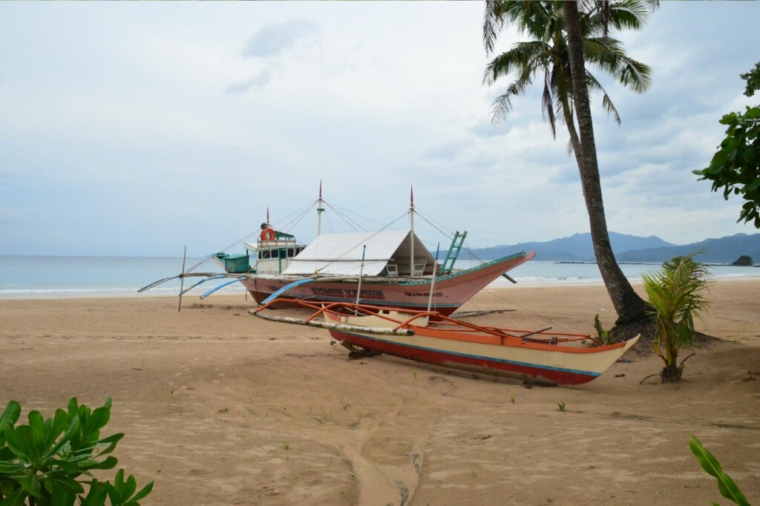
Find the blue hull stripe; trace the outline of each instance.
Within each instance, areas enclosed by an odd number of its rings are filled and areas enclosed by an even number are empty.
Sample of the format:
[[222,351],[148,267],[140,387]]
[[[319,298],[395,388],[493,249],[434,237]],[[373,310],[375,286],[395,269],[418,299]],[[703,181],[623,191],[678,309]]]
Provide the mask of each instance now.
[[340,333],[360,338],[393,345],[424,351],[444,354],[488,361],[493,362],[497,362],[538,369],[542,369],[588,376],[599,377],[601,373],[548,366],[539,365],[530,363],[473,355],[428,348],[407,344],[398,343],[363,335],[339,331]]

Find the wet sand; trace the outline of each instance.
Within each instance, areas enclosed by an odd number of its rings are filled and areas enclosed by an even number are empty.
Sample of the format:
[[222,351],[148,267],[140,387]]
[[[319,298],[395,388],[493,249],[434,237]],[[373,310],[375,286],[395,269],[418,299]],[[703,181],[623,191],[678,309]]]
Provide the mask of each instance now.
[[[26,300],[0,300],[0,404],[12,399],[49,415],[73,396],[93,406],[113,397],[112,419],[105,431],[127,433],[115,452],[122,466],[142,484],[155,479],[154,493],[143,504],[192,505],[355,505],[709,504],[712,499],[723,504],[715,480],[701,470],[686,443],[695,434],[718,458],[752,503],[760,503],[760,280],[714,282],[709,297],[714,306],[698,329],[721,340],[698,351],[687,363],[684,383],[659,386],[653,378],[641,385],[641,379],[660,370],[659,358],[631,354],[594,382],[577,387],[527,388],[519,381],[453,371],[383,356],[349,362],[345,348],[330,346],[327,331],[266,322],[246,314],[252,303],[241,296],[221,296],[201,302],[189,296],[178,314],[174,297]],[[462,310],[508,308],[514,311],[477,320],[517,328],[535,329],[549,327],[590,332],[597,311],[609,328],[615,318],[603,286],[506,287],[481,293]]]

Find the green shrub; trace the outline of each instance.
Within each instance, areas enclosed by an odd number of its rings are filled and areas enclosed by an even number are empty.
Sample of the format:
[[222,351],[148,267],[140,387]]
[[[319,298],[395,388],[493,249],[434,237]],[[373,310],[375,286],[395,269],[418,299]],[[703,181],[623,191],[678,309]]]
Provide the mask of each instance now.
[[597,335],[597,339],[591,341],[600,346],[604,346],[612,344],[617,341],[611,337],[609,331],[604,329],[599,317],[599,314],[596,314],[594,320],[594,327],[596,331]]
[[680,382],[683,370],[683,360],[679,365],[677,359],[681,348],[689,348],[693,346],[696,333],[694,326],[694,318],[700,318],[709,303],[702,293],[707,285],[708,269],[704,264],[693,260],[693,254],[676,257],[664,263],[661,271],[643,275],[644,287],[648,296],[648,301],[656,328],[655,338],[653,342],[654,351],[662,359],[664,366],[661,372],[662,382]]
[[124,470],[118,470],[113,483],[109,481],[101,482],[91,476],[91,470],[112,470],[118,462],[111,454],[125,434],[118,433],[101,439],[100,431],[110,420],[111,398],[107,399],[104,406],[93,410],[85,405],[79,405],[76,398],[69,400],[67,412],[59,408],[52,418],[44,419],[39,411],[33,410],[28,413],[28,425],[16,425],[21,413],[21,405],[15,401],[10,401],[0,417],[0,506],[72,506],[76,504],[83,506],[97,506],[106,505],[106,499],[111,506],[140,506],[138,501],[151,493],[153,481],[136,493],[137,488],[135,478],[131,475],[124,481]]

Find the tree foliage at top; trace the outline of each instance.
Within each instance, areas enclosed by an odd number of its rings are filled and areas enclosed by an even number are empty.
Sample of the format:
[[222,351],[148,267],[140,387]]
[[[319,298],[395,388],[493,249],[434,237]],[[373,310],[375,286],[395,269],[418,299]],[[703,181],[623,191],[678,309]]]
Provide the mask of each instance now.
[[[741,195],[745,201],[740,212],[738,221],[753,222],[756,228],[760,228],[760,106],[746,107],[746,112],[732,112],[723,116],[719,123],[727,126],[726,135],[707,168],[695,171],[694,174],[701,176],[700,180],[712,180],[712,192],[722,190],[724,197],[727,201],[730,195]],[[745,95],[750,97],[760,89],[760,61],[752,71],[740,76],[747,81]]]
[[[555,138],[557,118],[572,128],[574,104],[563,7],[561,2],[545,1],[535,2],[495,0],[487,2],[483,32],[484,44],[488,53],[493,52],[499,31],[507,24],[513,24],[532,40],[517,43],[509,50],[496,56],[487,66],[483,81],[491,86],[501,77],[514,73],[515,79],[494,102],[493,121],[501,121],[512,108],[511,98],[524,93],[537,79],[543,83],[542,110]],[[645,3],[637,0],[610,3],[605,9],[595,5],[583,14],[582,21],[584,56],[586,62],[609,74],[621,84],[638,93],[646,91],[651,85],[651,68],[627,56],[620,41],[609,36],[608,30],[641,29],[648,15]],[[602,107],[620,124],[620,117],[608,94],[594,75],[587,71],[585,79],[589,90],[602,92]]]
[[760,62],[755,64],[754,69],[749,72],[744,74],[740,74],[740,77],[746,81],[746,86],[744,94],[748,97],[752,97],[756,91],[760,90]]

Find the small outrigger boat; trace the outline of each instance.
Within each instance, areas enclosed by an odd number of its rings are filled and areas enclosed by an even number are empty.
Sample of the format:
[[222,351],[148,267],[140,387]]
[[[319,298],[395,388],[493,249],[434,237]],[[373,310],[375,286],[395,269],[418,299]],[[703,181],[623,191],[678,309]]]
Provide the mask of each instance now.
[[[501,375],[546,384],[578,385],[594,380],[607,370],[629,349],[637,342],[639,336],[626,342],[603,346],[590,335],[547,332],[551,329],[535,331],[510,329],[479,325],[446,316],[437,311],[411,310],[395,310],[363,304],[336,303],[321,305],[299,300],[277,298],[260,307],[249,311],[252,315],[272,321],[313,326],[327,329],[335,340],[351,351],[352,358],[382,354],[386,354],[434,365]],[[313,314],[303,319],[265,314],[266,309],[284,304],[312,310]]]

